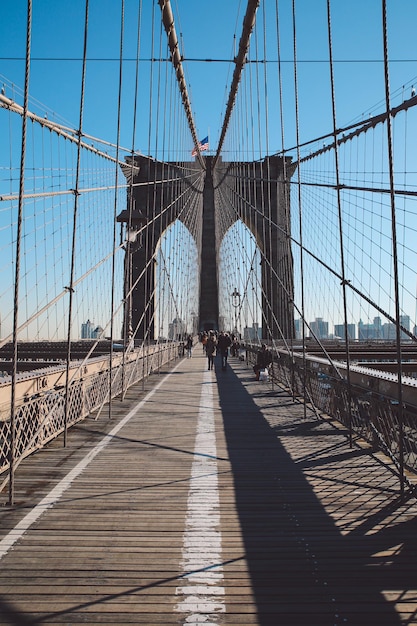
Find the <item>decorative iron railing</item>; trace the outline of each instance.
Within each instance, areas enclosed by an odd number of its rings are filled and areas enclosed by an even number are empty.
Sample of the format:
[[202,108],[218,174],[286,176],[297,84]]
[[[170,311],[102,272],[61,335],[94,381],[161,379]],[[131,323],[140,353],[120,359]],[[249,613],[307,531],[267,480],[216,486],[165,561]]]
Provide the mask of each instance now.
[[[303,362],[302,358],[296,359],[282,351],[276,351],[270,371],[273,380],[289,389],[295,398],[304,398],[306,402],[318,415],[327,414],[345,426],[349,433],[354,433],[370,444],[372,451],[380,450],[389,457],[399,472],[403,474],[403,479],[408,482],[406,473],[417,474],[417,390],[414,379],[410,379],[411,393],[404,394],[407,399],[401,410],[395,394],[389,395],[354,384],[348,386],[346,379],[329,375],[312,366],[310,361]],[[256,347],[246,347],[247,362],[252,365],[256,359]],[[416,398],[416,403],[412,403],[412,395]]]
[[[67,410],[66,403],[65,366],[51,368],[49,375],[47,369],[39,373],[33,372],[30,376],[30,383],[26,381],[24,391],[16,403],[14,426],[11,417],[9,400],[11,381],[6,381],[1,385],[0,404],[0,475],[8,472],[12,455],[14,469],[26,457],[41,448],[68,428],[92,414],[99,418],[105,405],[109,400],[109,389],[113,398],[123,395],[127,388],[154,373],[159,371],[161,367],[179,356],[180,352],[176,341],[142,347],[126,354],[113,355],[111,366],[109,356],[93,359],[93,364],[80,367],[76,364],[71,368]],[[8,476],[0,486],[4,487]]]

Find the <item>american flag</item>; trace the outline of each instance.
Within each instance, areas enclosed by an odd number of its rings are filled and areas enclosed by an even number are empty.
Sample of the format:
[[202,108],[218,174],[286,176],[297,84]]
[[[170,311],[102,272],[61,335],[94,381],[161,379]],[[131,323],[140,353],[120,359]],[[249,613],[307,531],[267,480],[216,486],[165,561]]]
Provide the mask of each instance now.
[[[209,148],[208,136],[207,136],[199,142],[199,146],[200,152],[210,149]],[[194,158],[197,154],[197,150],[195,147],[192,151],[192,155]]]

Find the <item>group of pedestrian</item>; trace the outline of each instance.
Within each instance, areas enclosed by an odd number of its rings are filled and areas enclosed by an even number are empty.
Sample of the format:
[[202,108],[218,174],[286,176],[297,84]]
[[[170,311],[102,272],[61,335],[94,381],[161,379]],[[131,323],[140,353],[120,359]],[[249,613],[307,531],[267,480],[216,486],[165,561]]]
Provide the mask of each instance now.
[[[221,367],[224,372],[227,368],[227,362],[229,350],[233,356],[239,357],[239,352],[240,346],[239,339],[235,336],[223,331],[219,332],[212,330],[205,332],[200,333],[199,338],[203,348],[203,352],[206,354],[208,363],[208,370],[214,369],[214,359],[218,353],[221,357]],[[257,353],[256,363],[253,368],[255,374],[256,380],[260,380],[262,372],[268,374],[268,369],[273,360],[271,352],[263,342],[260,349]]]
[[233,345],[233,340],[229,333],[222,331],[218,333],[212,330],[207,333],[202,333],[200,338],[203,348],[208,360],[208,370],[212,370],[214,366],[214,359],[217,354],[220,354],[221,358],[221,367],[224,372],[227,368],[227,361],[229,352],[229,348]]

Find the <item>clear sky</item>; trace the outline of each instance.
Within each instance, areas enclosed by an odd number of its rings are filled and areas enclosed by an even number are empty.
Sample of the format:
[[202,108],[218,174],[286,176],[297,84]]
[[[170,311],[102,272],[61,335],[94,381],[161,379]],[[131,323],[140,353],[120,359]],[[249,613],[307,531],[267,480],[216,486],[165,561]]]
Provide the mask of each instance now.
[[[177,89],[167,56],[166,36],[161,25],[161,12],[158,3],[152,0],[125,0],[120,138],[121,145],[158,158],[190,160],[192,141],[186,125],[178,134],[180,111],[173,110],[166,94]],[[296,145],[296,131],[292,0],[266,0],[261,2],[239,93],[236,111],[245,111],[232,147],[238,160],[250,160],[282,150],[280,121],[277,31],[280,39],[285,149]],[[197,132],[200,140],[209,134],[211,151],[215,151],[223,122],[246,5],[245,0],[171,0]],[[80,91],[86,1],[33,0],[29,109],[76,129],[79,123]],[[385,110],[382,22],[382,0],[330,0],[337,122],[339,128]],[[121,0],[89,0],[87,61],[83,132],[114,144],[117,140],[121,6]],[[327,0],[295,0],[296,18],[297,87],[299,110],[298,124],[301,144],[332,132],[332,117],[327,19]],[[387,0],[388,43],[391,101],[392,107],[409,98],[413,84],[417,89],[417,0]],[[25,0],[3,0],[0,4],[0,85],[4,85],[6,95],[21,104],[24,82],[27,4]],[[375,273],[370,268],[382,248],[390,264],[389,236],[379,233],[385,244],[378,248],[372,233],[365,237],[365,221],[358,221],[350,231],[362,239],[353,243],[351,273],[366,292],[365,282]],[[309,226],[311,249],[333,252],[337,248],[333,231],[328,236],[317,217],[323,206],[313,198]],[[0,196],[9,186],[9,153],[13,151],[14,185],[18,182],[19,132],[14,132],[12,139],[0,143],[0,167],[7,173],[0,181]],[[139,75],[134,139],[135,60],[137,55],[138,7],[142,3]],[[414,257],[408,263],[411,279],[406,278],[408,297],[404,310],[415,317]],[[400,167],[407,188],[415,171],[414,140],[407,148],[407,167]],[[309,319],[328,314],[321,309],[329,289],[323,282],[325,293],[319,293],[308,314]],[[348,175],[365,177],[379,170],[371,163],[358,165],[347,169]],[[179,156],[163,153],[166,125],[175,126],[170,142],[173,151],[178,137]],[[404,235],[416,232],[410,225],[415,216],[406,203],[404,207]],[[360,278],[355,266],[358,246],[368,256],[364,265],[364,279]],[[244,132],[253,138],[254,152],[250,153],[248,145],[239,148]],[[407,137],[415,137],[417,124],[409,115]],[[8,117],[0,117],[0,136],[8,133]],[[9,214],[4,213],[5,226],[0,241],[10,227]],[[373,281],[379,288],[388,282],[384,277]],[[404,256],[414,249],[407,239]],[[348,198],[346,210],[360,200]],[[356,323],[360,314],[356,308],[351,317]],[[102,207],[98,204],[96,222],[100,219]],[[376,311],[370,311],[363,316],[372,319]],[[165,59],[160,63],[150,63],[151,58]],[[368,212],[374,221],[374,206]],[[400,142],[398,153],[406,152]],[[226,156],[230,145],[225,141]],[[60,289],[65,282],[59,278]]]
[[[216,144],[221,127],[234,66],[230,63],[240,36],[246,3],[239,0],[173,0],[172,5],[177,32],[185,59],[184,65],[198,132],[202,139],[209,132],[212,149]],[[384,98],[381,0],[331,0],[338,126],[342,126],[372,111],[379,111]],[[34,0],[33,5],[32,63],[30,81],[30,96],[75,127],[78,123],[80,77],[84,24],[84,0],[76,0],[66,3],[49,0]],[[116,0],[90,0],[86,99],[84,129],[88,133],[112,142],[116,140],[120,34],[120,3]],[[296,25],[301,139],[305,141],[331,131],[329,84],[326,0],[296,0]],[[416,46],[417,2],[413,0],[388,0],[389,54],[393,100],[417,81],[417,53]],[[22,0],[2,0],[0,8],[0,80],[21,90],[24,84],[24,57],[26,38],[26,2]],[[258,44],[252,36],[250,57],[263,59],[262,30],[266,31],[268,102],[270,119],[269,150],[275,152],[281,148],[277,102],[277,65],[275,0],[265,0],[258,10]],[[295,138],[293,68],[292,0],[280,0],[278,4],[287,146],[294,145]],[[123,119],[121,133],[121,145],[131,147],[131,115],[136,39],[138,0],[126,0],[125,10]],[[144,111],[147,106],[150,63],[141,64],[139,102]],[[146,115],[138,115],[136,149],[146,152],[148,120]],[[142,22],[149,25],[154,11],[156,25],[160,19],[160,7],[151,0],[144,0]],[[151,29],[146,25],[141,35],[141,58],[146,59],[152,55]],[[159,56],[158,41],[152,56]]]

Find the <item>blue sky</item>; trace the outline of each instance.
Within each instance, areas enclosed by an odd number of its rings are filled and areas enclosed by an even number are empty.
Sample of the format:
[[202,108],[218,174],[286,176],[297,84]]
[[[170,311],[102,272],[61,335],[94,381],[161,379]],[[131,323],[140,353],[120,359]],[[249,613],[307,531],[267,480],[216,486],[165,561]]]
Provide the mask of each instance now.
[[[380,0],[352,1],[333,0],[331,5],[338,125],[342,126],[365,115],[383,102],[384,95]],[[80,0],[65,3],[48,0],[38,0],[33,3],[32,63],[30,81],[31,96],[73,126],[78,124],[79,91],[84,21],[84,2]],[[115,0],[94,0],[90,2],[88,57],[84,129],[87,133],[113,142],[116,138],[120,32],[120,3]],[[298,0],[296,4],[297,46],[301,138],[304,142],[331,130],[327,36],[326,0]],[[232,59],[234,40],[239,41],[246,3],[236,0],[200,2],[193,0],[173,0],[172,5],[177,32],[186,59]],[[201,61],[184,62],[198,133],[202,137],[210,133],[211,147],[215,147],[220,130],[234,65],[224,62],[205,62]],[[417,23],[417,3],[413,0],[388,0],[389,52],[393,99],[417,80],[417,57],[415,27]],[[26,35],[26,2],[22,0],[4,0],[0,7],[0,80],[24,88],[24,66],[21,60],[24,55]],[[279,0],[280,30],[287,146],[295,142],[294,99],[292,52],[292,0]],[[125,16],[123,116],[121,143],[128,148],[132,142],[132,88],[136,47],[137,1],[126,0]],[[264,9],[266,13],[269,106],[271,124],[270,151],[275,151],[281,148],[276,104],[277,66],[272,61],[277,59],[275,27],[275,0],[268,0],[259,7],[257,19],[261,39]],[[140,70],[140,108],[147,109],[150,63],[144,62]],[[137,149],[146,152],[148,121],[146,114],[138,116]],[[143,24],[149,24],[154,10],[156,24],[160,16],[159,6],[145,0],[143,4]],[[142,32],[141,57],[145,59],[151,56],[150,28]],[[255,43],[252,37],[251,57]]]
[[[143,0],[139,77],[135,135],[133,139],[133,116],[138,0],[126,0],[120,145],[158,158],[191,160],[192,140],[172,95],[177,90],[169,62],[149,63],[150,57],[167,58],[166,37],[160,23],[160,7],[152,0]],[[211,152],[215,150],[220,133],[234,67],[232,60],[240,38],[246,3],[242,0],[172,0],[172,8],[184,62],[184,69],[199,138],[209,135]],[[46,0],[34,0],[33,9],[29,108],[36,113],[74,128],[78,127],[85,9],[84,0],[73,0],[69,3]],[[341,127],[381,112],[385,108],[381,0],[331,0],[332,27],[337,125]],[[251,127],[245,130],[245,122],[236,132],[232,121],[230,128],[234,140],[225,142],[225,159],[231,150],[236,159],[252,159],[282,150],[279,101],[275,9],[277,0],[267,0],[260,4],[247,64],[242,79],[236,111],[246,109]],[[83,131],[89,135],[115,144],[117,137],[117,104],[118,100],[121,5],[120,0],[90,0],[86,81]],[[332,123],[328,57],[327,0],[296,0],[297,61],[300,141],[305,143],[332,131]],[[409,97],[412,85],[417,86],[417,0],[387,0],[390,84],[393,107]],[[4,0],[0,4],[0,85],[4,84],[7,95],[22,104],[26,36],[26,2],[22,0]],[[281,49],[285,148],[294,147],[296,139],[292,12],[292,0],[278,0]],[[6,174],[0,181],[0,195],[13,184],[16,194],[19,160],[19,131],[14,129],[9,142],[7,114],[0,117],[0,134],[8,137],[0,146],[0,168],[4,167]],[[407,185],[416,170],[411,125],[417,126],[409,115]],[[411,279],[404,280],[411,295],[404,308],[414,318],[414,256],[409,263]],[[308,313],[309,320],[324,313],[321,309],[326,294],[320,294]],[[362,163],[348,171],[363,178],[373,169]],[[322,241],[313,229],[318,222],[316,213],[312,210],[310,231],[314,242]],[[1,215],[5,225],[0,238],[0,245],[11,227],[8,212]],[[244,130],[254,137],[254,146],[244,144]],[[372,273],[370,260],[364,271],[363,286]],[[404,234],[410,231],[409,215],[404,211]],[[94,220],[102,220],[102,205],[98,203]],[[9,157],[15,169],[9,180]],[[398,133],[400,161],[404,150]],[[374,311],[363,313],[365,319],[372,319]],[[60,290],[67,279],[55,281]],[[359,306],[351,316],[358,322]],[[362,234],[364,223],[359,222],[356,230]],[[43,134],[36,149],[43,149]],[[51,168],[56,166],[51,148]],[[408,254],[413,245],[407,242],[405,248]],[[63,273],[69,267],[62,259]],[[267,63],[253,63],[266,57]],[[358,276],[352,262],[352,275]],[[107,209],[112,216],[112,201]],[[371,260],[377,255],[368,251]]]

